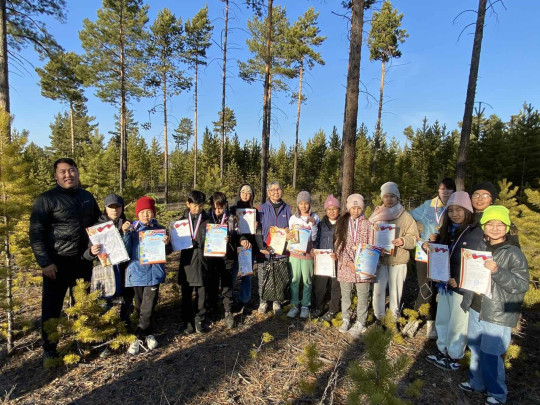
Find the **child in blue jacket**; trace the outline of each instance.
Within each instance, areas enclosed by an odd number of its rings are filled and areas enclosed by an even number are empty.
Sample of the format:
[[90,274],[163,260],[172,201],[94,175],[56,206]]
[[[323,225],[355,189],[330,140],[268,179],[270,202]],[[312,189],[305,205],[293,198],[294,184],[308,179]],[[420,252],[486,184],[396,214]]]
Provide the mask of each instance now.
[[[126,271],[126,287],[133,287],[135,297],[135,307],[140,315],[136,331],[137,339],[129,346],[128,353],[132,355],[138,354],[143,340],[150,351],[156,348],[158,344],[152,333],[152,321],[154,310],[158,300],[159,284],[165,280],[165,264],[140,264],[139,233],[143,231],[165,228],[157,223],[156,217],[155,200],[150,197],[143,197],[136,201],[135,213],[138,219],[132,224],[126,221],[122,227],[124,234],[123,238],[125,246],[130,258]],[[169,238],[166,234],[163,240],[166,246],[166,253],[170,253]]]

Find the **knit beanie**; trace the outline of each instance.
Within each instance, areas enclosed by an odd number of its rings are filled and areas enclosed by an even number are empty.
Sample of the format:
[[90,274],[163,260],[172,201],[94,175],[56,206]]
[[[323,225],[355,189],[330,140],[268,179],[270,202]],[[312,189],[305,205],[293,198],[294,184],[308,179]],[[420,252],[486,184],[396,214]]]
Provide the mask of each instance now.
[[506,233],[510,230],[511,221],[510,220],[509,211],[506,207],[499,205],[491,205],[483,211],[483,214],[480,220],[481,225],[483,230],[485,228],[485,224],[492,220],[498,220],[506,225]]
[[464,191],[457,191],[453,193],[452,193],[446,205],[448,207],[452,205],[457,205],[462,207],[473,213],[473,209],[472,205],[471,200],[468,193]]
[[393,182],[385,182],[381,187],[381,195],[380,193],[381,199],[384,195],[389,194],[393,194],[400,198],[400,195],[397,184]]
[[493,201],[494,203],[498,196],[498,193],[494,185],[490,182],[485,181],[487,182],[482,182],[474,186],[471,191],[471,197],[476,191],[481,190],[485,190],[489,192],[492,198],[492,203]]
[[139,212],[145,209],[150,209],[156,216],[155,201],[153,198],[145,196],[146,197],[142,197],[137,200],[135,208],[135,213],[137,217],[139,213]]
[[340,202],[336,199],[338,198],[334,197],[331,193],[326,199],[324,205],[324,210],[328,209],[330,207],[337,207],[339,210],[340,206]]
[[365,205],[363,196],[359,194],[353,194],[349,196],[348,197],[346,203],[347,210],[355,206],[359,206],[364,210]]
[[311,196],[309,192],[307,191],[302,191],[298,193],[297,200],[297,204],[303,201],[304,202],[308,202],[311,206]]

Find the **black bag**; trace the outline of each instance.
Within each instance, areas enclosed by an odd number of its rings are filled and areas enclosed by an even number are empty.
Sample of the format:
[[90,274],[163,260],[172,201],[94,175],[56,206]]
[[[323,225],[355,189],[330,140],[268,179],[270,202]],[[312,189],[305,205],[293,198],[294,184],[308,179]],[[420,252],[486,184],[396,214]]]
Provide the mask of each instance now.
[[264,276],[261,301],[281,301],[285,300],[287,291],[290,281],[289,271],[286,259],[274,260],[271,257],[269,262],[264,266]]

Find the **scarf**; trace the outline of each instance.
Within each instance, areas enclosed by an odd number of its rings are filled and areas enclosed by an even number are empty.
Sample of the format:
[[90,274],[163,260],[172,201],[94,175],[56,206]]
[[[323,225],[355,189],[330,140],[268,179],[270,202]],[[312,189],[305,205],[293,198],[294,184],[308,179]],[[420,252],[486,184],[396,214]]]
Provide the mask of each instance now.
[[369,220],[372,223],[383,221],[389,221],[397,219],[405,210],[403,206],[399,202],[394,206],[389,208],[384,206],[379,206],[370,217]]

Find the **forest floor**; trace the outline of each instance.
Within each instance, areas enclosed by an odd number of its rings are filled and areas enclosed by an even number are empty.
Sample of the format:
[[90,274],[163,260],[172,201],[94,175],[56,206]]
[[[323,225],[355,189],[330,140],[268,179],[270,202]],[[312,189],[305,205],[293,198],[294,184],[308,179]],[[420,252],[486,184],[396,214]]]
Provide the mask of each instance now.
[[[41,343],[39,331],[40,287],[33,287],[26,291],[25,304],[17,315],[31,319],[33,327],[17,339],[14,354],[8,357],[0,350],[0,403],[27,404],[253,404],[345,404],[353,385],[347,374],[347,366],[352,360],[368,367],[362,339],[354,340],[338,331],[336,327],[326,327],[320,322],[287,319],[285,315],[259,314],[254,306],[250,315],[236,315],[237,327],[229,331],[223,321],[216,322],[207,334],[180,335],[181,315],[178,287],[173,280],[163,285],[157,310],[157,329],[155,334],[160,346],[153,351],[131,356],[123,351],[102,359],[95,353],[76,366],[62,367],[51,370],[43,370]],[[414,338],[406,338],[403,345],[392,343],[389,348],[389,358],[406,355],[410,362],[405,372],[397,379],[398,396],[414,404],[484,404],[483,394],[463,394],[457,384],[468,379],[466,366],[456,372],[440,370],[425,360],[426,355],[436,352],[435,341],[425,339],[425,327]],[[540,312],[525,312],[519,327],[513,332],[513,343],[522,348],[507,374],[510,389],[508,404],[540,404]],[[314,375],[308,373],[299,360],[307,343],[314,343],[322,366]],[[411,308],[415,295],[415,278],[411,276],[405,284],[404,305]],[[417,379],[424,381],[418,397],[406,397],[406,388]],[[271,342],[261,343],[265,332],[274,337]],[[167,264],[169,273],[178,265],[173,261]],[[253,301],[257,302],[256,289]]]

